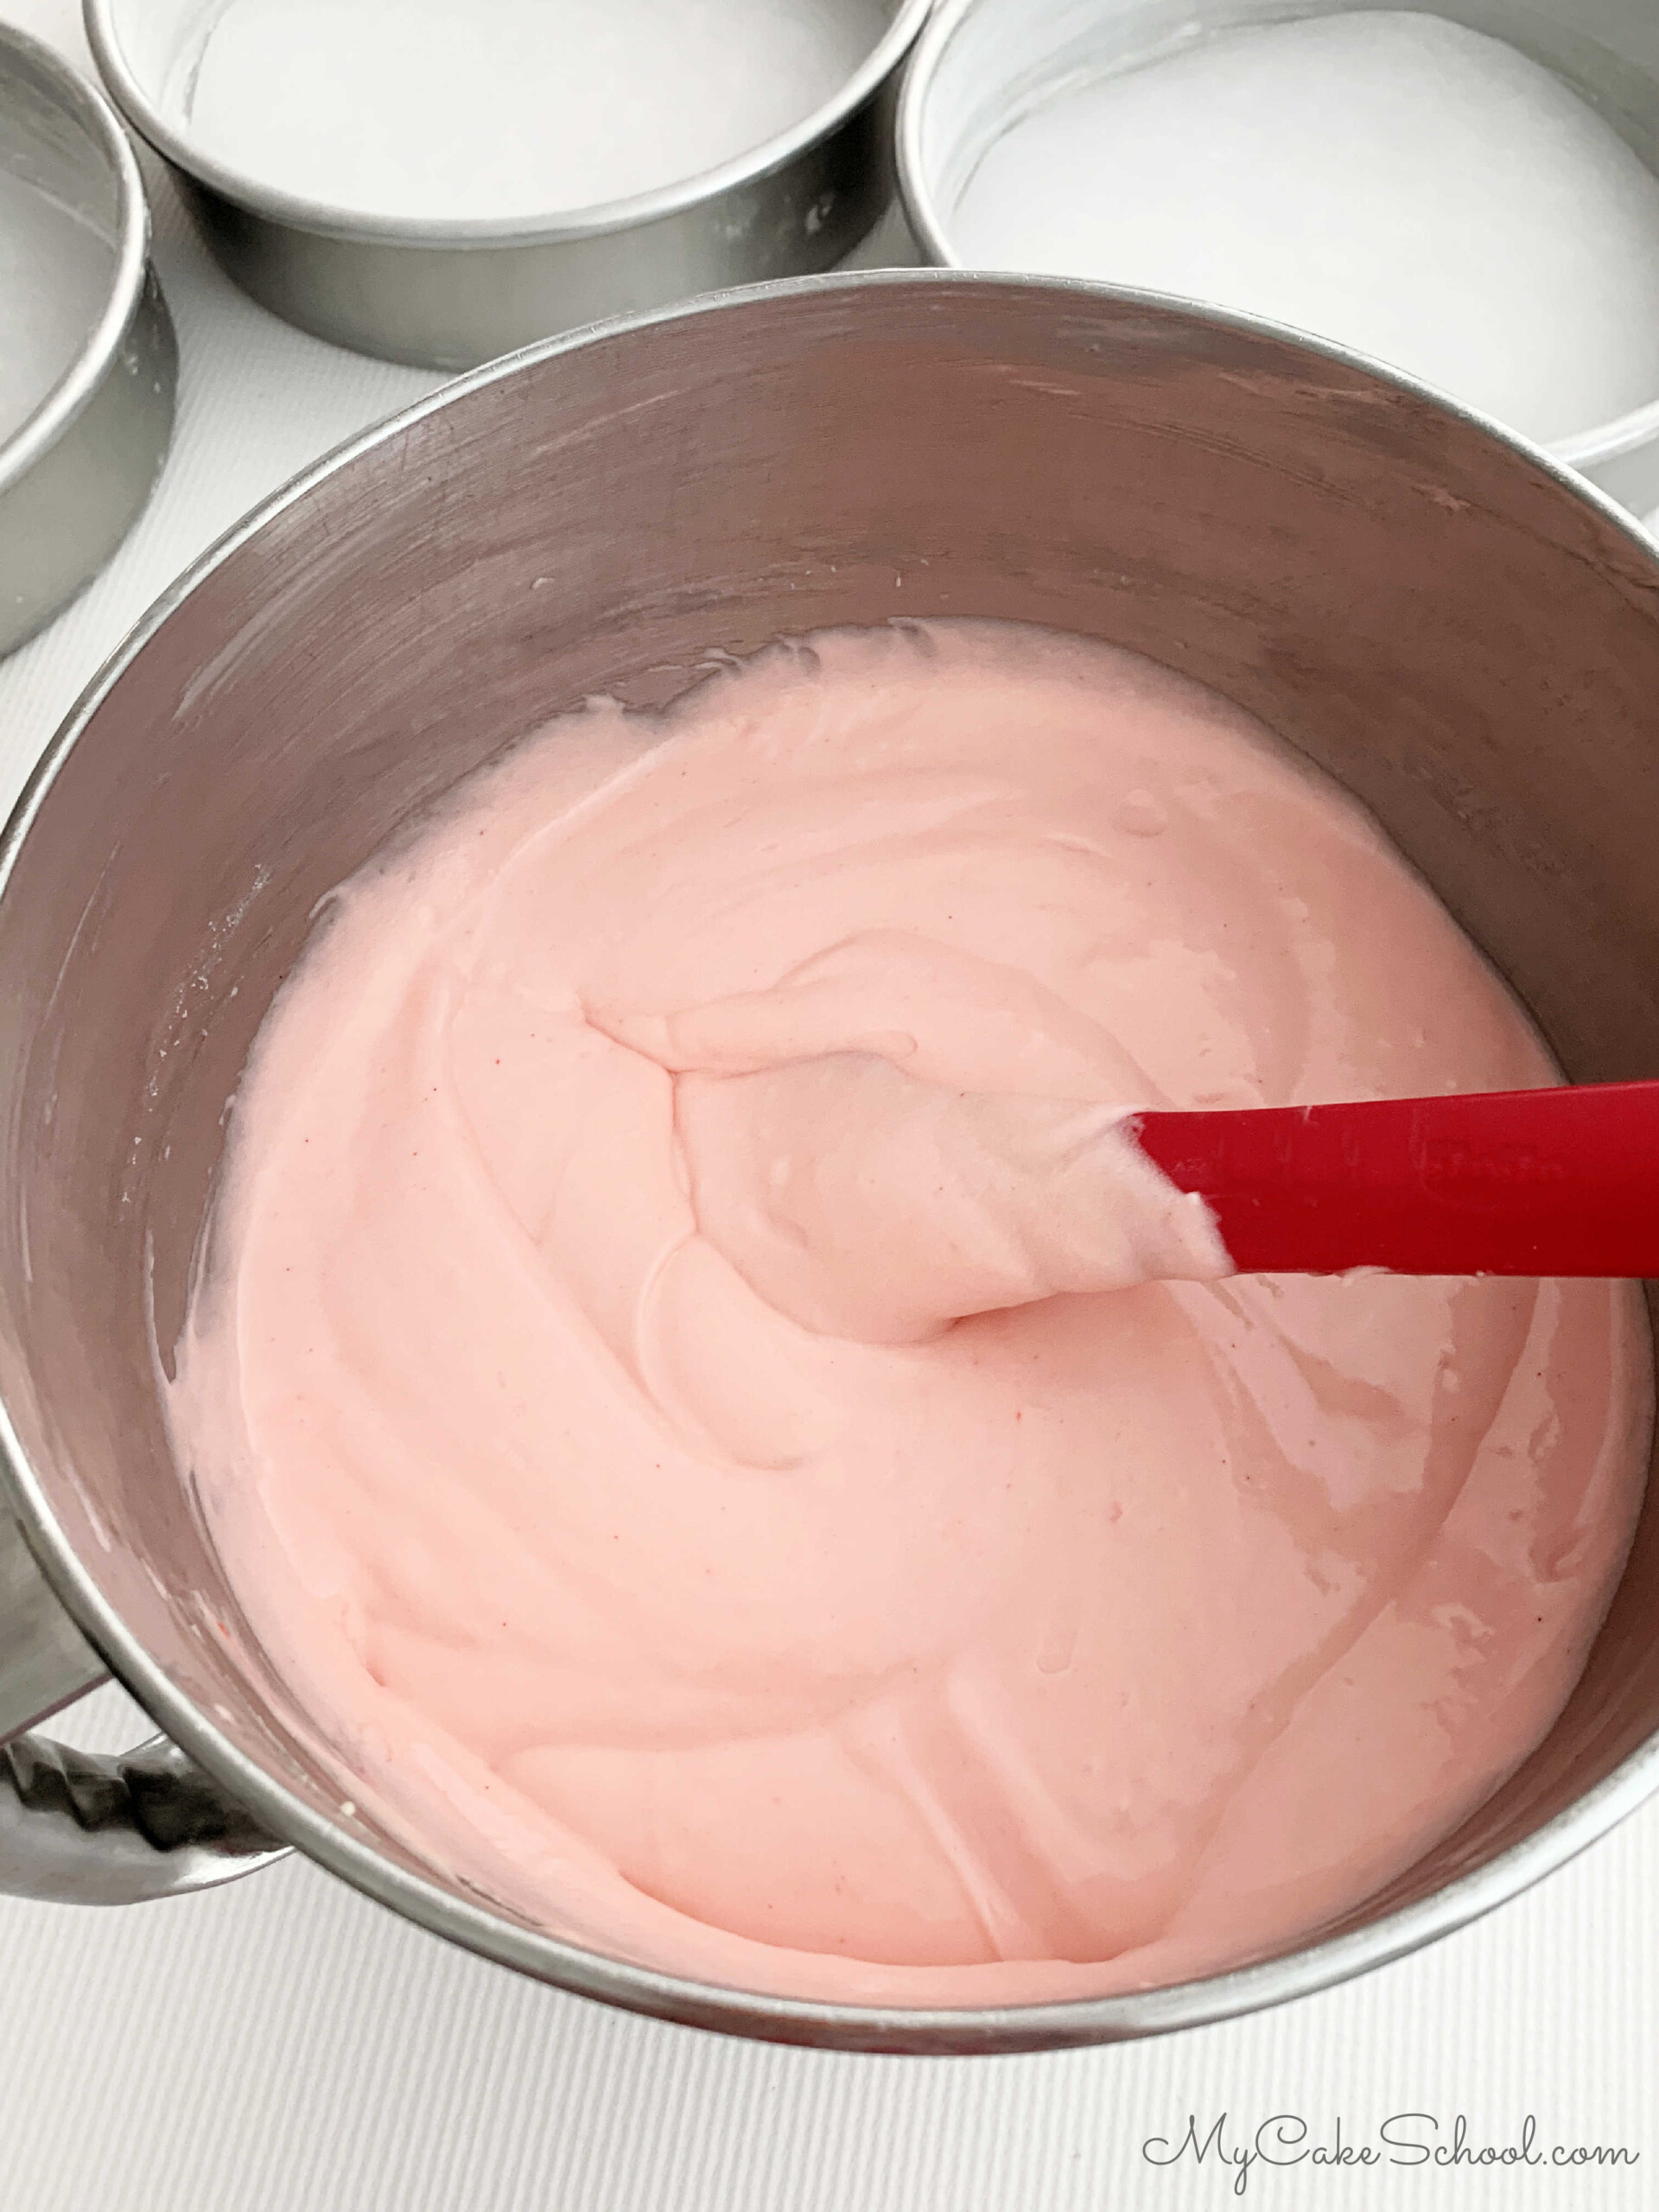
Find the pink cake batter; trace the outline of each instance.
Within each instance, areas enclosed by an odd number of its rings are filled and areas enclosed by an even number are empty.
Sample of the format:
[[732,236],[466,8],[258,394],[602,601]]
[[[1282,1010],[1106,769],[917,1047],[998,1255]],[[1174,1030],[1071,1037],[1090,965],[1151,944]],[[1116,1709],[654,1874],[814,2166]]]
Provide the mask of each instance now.
[[1011,626],[953,624],[823,636],[712,680],[664,717],[593,705],[518,749],[343,888],[265,1024],[238,1096],[213,1234],[167,1398],[174,1434],[251,1627],[340,1753],[342,1791],[456,1878],[563,1936],[678,1974],[795,1996],[926,2005],[1039,2000],[1172,1982],[1289,1944],[1364,1899],[1467,1815],[1541,1738],[1572,1688],[1618,1572],[1638,1503],[1651,1411],[1649,1341],[1629,1285],[1232,1278],[1208,1220],[1110,1133],[1126,1106],[1240,1107],[1550,1083],[1548,1054],[1497,978],[1363,813],[1230,705],[1131,655]]

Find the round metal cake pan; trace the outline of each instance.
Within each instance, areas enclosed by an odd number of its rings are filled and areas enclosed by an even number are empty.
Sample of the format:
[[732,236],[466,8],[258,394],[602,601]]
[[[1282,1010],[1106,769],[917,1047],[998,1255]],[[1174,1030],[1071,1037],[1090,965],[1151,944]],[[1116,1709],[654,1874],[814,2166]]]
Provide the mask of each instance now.
[[[1132,69],[1176,53],[1203,32],[1230,33],[1306,16],[1370,12],[1381,0],[944,0],[925,29],[907,72],[897,124],[897,156],[903,206],[922,254],[936,266],[961,267],[967,258],[956,233],[961,197],[983,156],[1001,133],[1075,81]],[[1659,175],[1659,12],[1649,0],[1422,0],[1427,12],[1511,46],[1551,71],[1594,110],[1652,171]],[[1635,512],[1648,515],[1659,505],[1659,393],[1628,413],[1553,444],[1551,453]],[[1116,271],[1089,272],[1110,282]]]
[[[161,87],[185,32],[181,13],[148,0],[84,0],[86,32],[107,88],[130,124],[169,164],[209,251],[239,287],[284,320],[344,347],[417,366],[461,370],[617,314],[653,309],[709,291],[830,270],[874,229],[895,194],[894,124],[901,69],[930,10],[932,0],[891,0],[886,31],[833,98],[792,129],[724,165],[659,190],[571,213],[500,219],[406,219],[360,213],[272,188],[205,154],[168,107]],[[799,0],[800,6],[833,11],[848,0]]]
[[105,563],[144,506],[166,456],[174,418],[178,353],[171,321],[149,257],[149,217],[138,165],[118,119],[100,93],[45,46],[20,31],[0,25],[0,167],[101,232],[112,245],[111,286],[102,309],[64,373],[0,448],[0,655],[23,643],[64,607]]

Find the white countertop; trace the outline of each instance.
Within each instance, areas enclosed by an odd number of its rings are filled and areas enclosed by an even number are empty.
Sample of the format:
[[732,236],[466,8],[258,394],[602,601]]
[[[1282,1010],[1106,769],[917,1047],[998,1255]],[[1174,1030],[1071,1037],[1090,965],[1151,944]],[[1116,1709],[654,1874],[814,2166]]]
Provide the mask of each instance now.
[[[1308,2124],[1304,2146],[1370,2141],[1392,2115],[1417,2113],[1416,2135],[1449,2150],[1460,2114],[1471,2146],[1516,2144],[1531,2114],[1539,2146],[1621,2145],[1641,2154],[1624,2168],[1256,2165],[1243,2198],[1265,2209],[1659,2206],[1659,1804],[1527,1897],[1429,1952],[1335,1992],[1243,2023],[1113,2050],[992,2061],[872,2060],[743,2044],[624,2016],[520,1980],[397,1920],[299,1860],[200,1898],[103,1913],[0,1900],[0,2205],[5,2212],[1112,2212],[1235,2202],[1237,2172],[1185,2157],[1160,2169],[1141,2146],[1228,2115],[1230,2144],[1281,2113]],[[0,670],[0,801],[6,804],[85,681],[169,578],[258,499],[342,439],[433,386],[436,378],[349,356],[290,330],[243,299],[206,259],[154,163],[146,163],[157,217],[156,257],[181,340],[183,369],[177,440],[156,500],[111,567],[71,611]],[[107,1749],[150,1732],[118,1691],[81,1707],[61,1732]],[[0,0],[0,11],[89,65],[73,0]]]

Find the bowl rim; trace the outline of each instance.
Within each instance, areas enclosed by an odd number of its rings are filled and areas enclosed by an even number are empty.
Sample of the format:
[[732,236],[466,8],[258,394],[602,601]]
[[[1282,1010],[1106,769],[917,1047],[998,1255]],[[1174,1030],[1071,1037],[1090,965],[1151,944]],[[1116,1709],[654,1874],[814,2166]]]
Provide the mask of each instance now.
[[887,26],[869,54],[835,93],[795,125],[721,164],[662,188],[579,209],[494,218],[404,218],[362,212],[270,184],[207,154],[169,120],[130,63],[121,41],[122,0],[81,0],[86,33],[104,84],[130,124],[173,167],[234,205],[259,218],[302,232],[359,244],[424,250],[556,246],[649,226],[714,202],[728,193],[766,179],[829,138],[882,89],[918,38],[935,0],[896,0]]
[[117,187],[117,226],[110,288],[104,308],[68,366],[10,439],[0,442],[0,497],[22,480],[58,442],[92,399],[116,359],[145,291],[151,219],[134,149],[111,104],[97,86],[42,41],[17,28],[0,22],[0,72],[15,58],[27,72],[49,84],[63,111],[88,135],[107,163]]
[[[58,1524],[4,1403],[0,1402],[0,1506],[10,1498],[30,1549],[54,1590],[105,1662],[176,1742],[276,1836],[400,1915],[498,1963],[575,1993],[680,2024],[826,2049],[938,2056],[1021,2052],[1124,2041],[1217,2023],[1309,1995],[1404,1956],[1505,1904],[1604,1836],[1659,1791],[1659,1728],[1600,1781],[1522,1840],[1427,1896],[1354,1929],[1310,1941],[1281,1955],[1169,1987],[1039,2004],[970,2007],[864,2006],[776,1996],[666,1974],[569,1942],[467,1899],[406,1868],[296,1796],[271,1772],[238,1749],[170,1680],[106,1600]],[[1659,589],[1659,548],[1628,512],[1543,448],[1402,373],[1272,322],[1153,293],[1070,280],[937,270],[853,271],[789,279],[615,319],[537,343],[464,375],[340,445],[266,498],[205,550],[151,606],[86,686],[48,744],[0,836],[0,911],[29,831],[59,773],[94,715],[169,617],[246,542],[359,458],[443,408],[560,356],[665,325],[741,315],[821,293],[1026,293],[1058,311],[1072,305],[1185,321],[1267,338],[1460,419],[1541,474],[1623,537]]]
[[[913,234],[934,266],[954,269],[964,268],[953,244],[925,149],[928,105],[938,73],[951,44],[968,18],[994,0],[939,0],[918,37],[900,95],[895,132],[899,193]],[[1659,437],[1659,395],[1622,415],[1553,442],[1545,448],[1559,460],[1581,471],[1615,461]],[[1375,364],[1424,388],[1462,411],[1463,403],[1448,391],[1381,361]],[[1195,296],[1173,293],[1164,296],[1181,299],[1224,317],[1241,312]],[[1317,344],[1332,344],[1348,353],[1343,343],[1297,329],[1294,334]]]

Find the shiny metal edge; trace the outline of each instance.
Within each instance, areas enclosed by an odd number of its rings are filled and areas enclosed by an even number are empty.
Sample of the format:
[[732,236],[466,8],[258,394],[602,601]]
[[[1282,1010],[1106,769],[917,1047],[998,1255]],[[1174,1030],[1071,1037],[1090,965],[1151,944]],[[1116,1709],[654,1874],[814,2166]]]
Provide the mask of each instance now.
[[912,234],[933,265],[945,270],[959,267],[934,195],[923,155],[923,134],[928,102],[939,63],[977,0],[942,0],[918,38],[899,98],[895,130],[895,145],[899,194]]
[[90,401],[120,355],[123,340],[138,311],[144,290],[150,241],[150,215],[136,156],[115,110],[99,90],[41,41],[8,24],[0,23],[0,55],[10,48],[54,83],[65,105],[83,123],[102,148],[118,182],[117,265],[111,296],[104,313],[79,357],[46,400],[10,441],[0,448],[0,493],[19,480],[60,438]]
[[72,417],[26,473],[0,490],[0,657],[22,646],[59,615],[104,569],[146,507],[167,460],[174,425],[179,359],[175,332],[155,272],[146,266],[137,303],[111,359]]
[[[1103,2044],[1178,2031],[1288,2003],[1402,1958],[1507,1904],[1599,1840],[1659,1791],[1659,1732],[1596,1787],[1525,1840],[1435,1893],[1374,1923],[1273,1960],[1174,1987],[1045,2005],[967,2009],[866,2008],[787,1999],[665,1975],[574,1946],[486,1910],[398,1867],[291,1795],[220,1735],[160,1671],[95,1587],[54,1524],[8,1414],[0,1407],[0,1478],[56,1595],[114,1670],[175,1740],[261,1823],[365,1894],[435,1933],[536,1980],[630,2010],[685,2024],[817,2048],[931,2056],[1001,2054]],[[169,613],[235,550],[341,466],[462,396],[575,349],[680,318],[741,314],[747,303],[834,290],[995,287],[1135,312],[1171,308],[1224,330],[1262,334],[1439,407],[1479,428],[1600,516],[1653,566],[1654,542],[1627,512],[1541,447],[1403,374],[1263,321],[1114,286],[935,270],[865,272],[797,279],[568,333],[483,366],[345,444],[270,497],[200,557],[154,605],[89,685],[51,742],[0,837],[0,890],[4,889],[35,813],[92,712]]]

